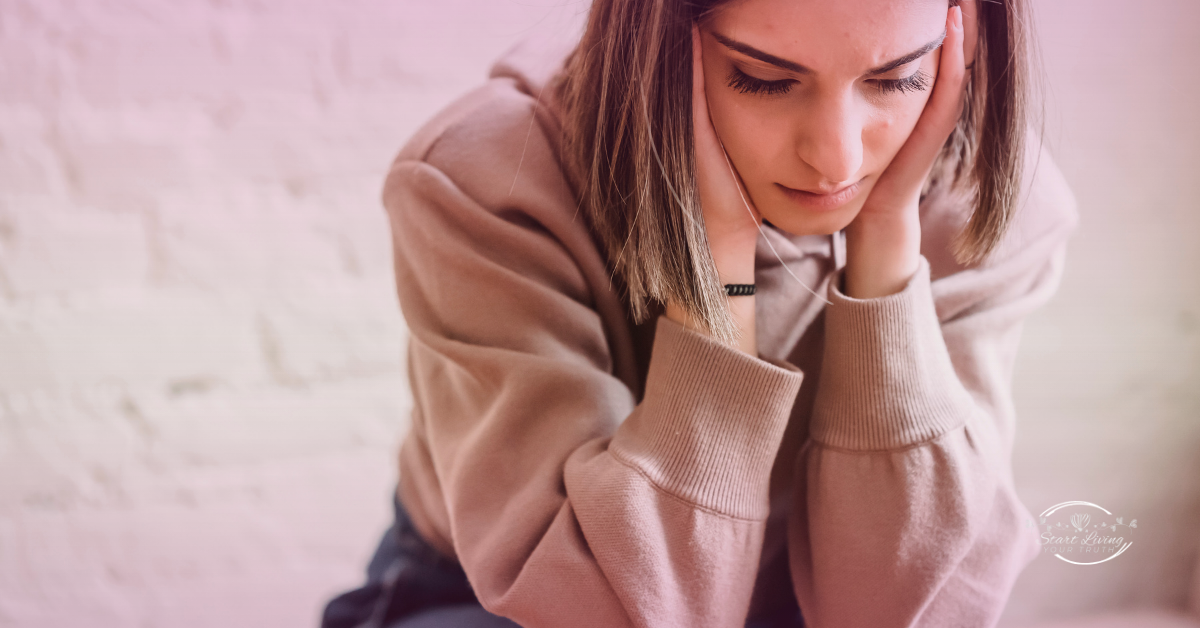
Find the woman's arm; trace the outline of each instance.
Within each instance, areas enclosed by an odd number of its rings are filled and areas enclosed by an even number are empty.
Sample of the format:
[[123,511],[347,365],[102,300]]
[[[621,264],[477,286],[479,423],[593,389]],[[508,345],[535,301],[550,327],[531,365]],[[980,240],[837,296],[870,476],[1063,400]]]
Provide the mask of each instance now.
[[[691,33],[693,74],[692,103],[693,131],[696,171],[695,175],[709,247],[722,284],[753,284],[755,280],[754,254],[761,229],[762,217],[743,191],[712,124],[707,101],[703,67],[703,48],[698,24],[693,23]],[[757,355],[756,302],[754,294],[727,298],[727,304],[739,334],[738,348],[749,355]],[[685,309],[673,301],[666,303],[665,316],[687,328],[706,333]]]
[[[1054,165],[1043,153],[1027,201],[994,261],[931,281],[929,260],[923,253],[917,272],[899,292],[871,299],[849,299],[831,282],[826,318],[825,353],[809,436],[798,466],[789,525],[789,547],[794,591],[810,627],[987,626],[996,623],[1019,571],[1037,554],[1036,533],[1025,525],[1031,518],[1013,490],[1010,460],[1015,417],[1009,386],[1023,319],[1052,296],[1062,273],[1067,239],[1078,221],[1073,200]],[[929,256],[942,243],[930,243]]]
[[[454,551],[484,607],[527,626],[740,626],[744,620],[757,569],[768,502],[768,475],[803,375],[793,366],[761,360],[659,317],[643,398],[638,404],[628,386],[614,375],[614,344],[630,341],[615,319],[609,274],[559,173],[549,143],[538,126],[529,132],[534,101],[497,81],[479,106],[466,109],[429,150],[398,161],[388,177],[384,197],[391,221],[399,299],[410,330],[409,373],[414,399],[412,430],[402,449],[401,492],[422,532]],[[510,193],[515,163],[524,164]]]

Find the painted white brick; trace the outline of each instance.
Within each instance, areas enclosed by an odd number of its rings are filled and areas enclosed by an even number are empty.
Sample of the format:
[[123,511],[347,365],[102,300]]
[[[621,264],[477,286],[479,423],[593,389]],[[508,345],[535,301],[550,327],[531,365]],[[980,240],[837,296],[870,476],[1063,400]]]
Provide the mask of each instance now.
[[5,557],[0,563],[0,626],[87,626],[100,628],[134,626],[313,626],[323,599],[361,582],[364,565],[390,516],[387,499],[395,483],[393,456],[379,449],[267,464],[204,468],[162,479],[162,491],[133,492],[123,503],[65,508],[29,506],[18,517],[0,513],[0,539]]
[[95,383],[122,382],[132,385],[164,385],[172,381],[205,378],[221,381],[264,380],[266,372],[251,305],[194,292],[180,291],[153,293],[131,290],[110,292],[93,297],[79,295],[63,306],[52,302],[38,302],[8,311],[0,321],[0,363],[0,394],[33,389],[67,390]]
[[312,626],[325,599],[357,583],[389,515],[395,454],[410,405],[404,371],[405,328],[394,293],[390,236],[379,193],[388,166],[409,133],[452,98],[480,82],[489,63],[535,23],[551,30],[578,11],[503,2],[380,0],[274,3],[257,0],[128,0],[100,4],[58,0],[0,0],[0,626]]
[[69,206],[23,199],[20,212],[7,211],[4,244],[0,244],[0,263],[11,289],[18,298],[95,293],[145,282],[148,276],[149,262],[147,235],[143,219],[138,214],[109,212],[86,206]]

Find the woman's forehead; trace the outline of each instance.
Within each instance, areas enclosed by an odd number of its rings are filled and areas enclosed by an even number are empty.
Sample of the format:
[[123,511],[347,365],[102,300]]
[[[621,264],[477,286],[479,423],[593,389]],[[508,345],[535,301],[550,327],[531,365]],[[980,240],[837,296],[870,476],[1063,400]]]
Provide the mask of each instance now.
[[843,73],[857,75],[918,49],[943,35],[948,7],[947,0],[735,0],[721,6],[705,24],[713,32],[779,58],[788,60],[819,73]]

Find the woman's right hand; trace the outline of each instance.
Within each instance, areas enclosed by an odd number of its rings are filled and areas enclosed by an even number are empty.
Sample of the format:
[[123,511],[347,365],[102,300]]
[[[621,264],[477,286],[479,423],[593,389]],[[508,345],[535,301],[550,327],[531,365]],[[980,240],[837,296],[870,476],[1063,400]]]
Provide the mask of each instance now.
[[754,283],[754,252],[763,218],[751,202],[725,153],[712,123],[707,102],[702,52],[702,43],[698,23],[692,25],[693,62],[693,91],[692,106],[696,168],[696,178],[709,244],[724,283]]
[[[722,283],[754,283],[754,255],[762,218],[749,199],[722,147],[710,118],[705,89],[702,55],[702,46],[698,24],[693,23],[692,32],[693,56],[693,87],[692,110],[696,171],[695,176],[710,250]],[[751,355],[757,355],[755,328],[755,298],[751,296],[729,297],[730,310],[741,333],[738,348]],[[672,301],[665,306],[667,317],[693,330],[701,329],[687,312]]]

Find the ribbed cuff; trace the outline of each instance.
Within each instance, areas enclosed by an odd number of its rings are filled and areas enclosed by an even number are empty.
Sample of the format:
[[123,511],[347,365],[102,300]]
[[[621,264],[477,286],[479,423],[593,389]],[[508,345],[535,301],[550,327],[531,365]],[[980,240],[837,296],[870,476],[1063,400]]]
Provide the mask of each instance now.
[[770,472],[804,374],[794,365],[755,358],[660,316],[658,320],[643,400],[613,436],[609,452],[641,470],[663,490],[700,506],[739,518],[764,519],[769,511],[768,497]]
[[900,292],[870,299],[853,299],[840,291],[843,269],[828,284],[823,365],[810,426],[810,436],[819,443],[851,450],[886,450],[902,448],[931,440],[963,424],[974,402],[957,377],[945,345],[932,296],[928,260],[921,255],[918,269]]

